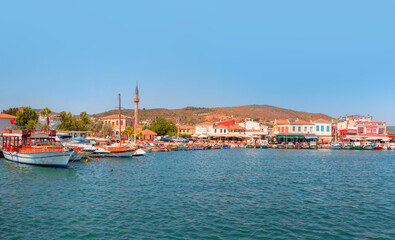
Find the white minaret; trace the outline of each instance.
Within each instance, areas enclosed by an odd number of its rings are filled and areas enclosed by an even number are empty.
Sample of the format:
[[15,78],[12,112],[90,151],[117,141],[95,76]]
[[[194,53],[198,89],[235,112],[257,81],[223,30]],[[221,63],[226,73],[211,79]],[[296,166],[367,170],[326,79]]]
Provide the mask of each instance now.
[[135,107],[134,112],[135,110],[134,117],[134,142],[136,145],[136,135],[138,120],[138,105],[139,101],[138,94],[138,86],[136,82],[135,94],[134,103],[135,103]]

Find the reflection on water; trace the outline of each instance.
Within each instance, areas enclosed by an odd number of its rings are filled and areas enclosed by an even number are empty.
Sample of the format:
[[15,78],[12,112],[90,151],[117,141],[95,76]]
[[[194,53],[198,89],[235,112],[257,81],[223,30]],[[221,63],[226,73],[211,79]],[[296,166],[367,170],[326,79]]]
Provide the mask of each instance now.
[[45,239],[66,238],[109,239],[151,238],[199,239],[203,238],[238,239],[284,238],[305,239],[372,238],[393,239],[395,222],[395,152],[381,152],[333,151],[326,150],[308,151],[245,149],[158,153],[135,159],[100,159],[96,161],[70,163],[67,169],[49,168],[18,164],[4,160],[0,160],[0,238]]

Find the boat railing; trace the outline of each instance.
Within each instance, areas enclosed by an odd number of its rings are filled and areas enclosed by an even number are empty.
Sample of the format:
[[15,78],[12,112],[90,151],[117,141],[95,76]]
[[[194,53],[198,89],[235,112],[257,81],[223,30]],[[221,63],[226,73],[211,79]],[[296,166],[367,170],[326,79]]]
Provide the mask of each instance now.
[[20,151],[18,152],[23,153],[34,153],[51,152],[56,152],[63,151],[63,148],[58,146],[24,146],[18,150]]

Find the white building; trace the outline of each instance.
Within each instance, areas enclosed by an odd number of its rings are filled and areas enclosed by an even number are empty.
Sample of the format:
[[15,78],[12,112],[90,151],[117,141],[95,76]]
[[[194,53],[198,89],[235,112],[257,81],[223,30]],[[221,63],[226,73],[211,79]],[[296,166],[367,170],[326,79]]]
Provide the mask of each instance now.
[[322,142],[328,143],[331,141],[332,137],[332,125],[331,121],[326,120],[322,119],[318,119],[318,120],[313,121],[314,125],[314,129],[315,133],[318,138],[319,141]]
[[209,133],[213,133],[213,125],[212,123],[204,122],[206,123],[197,124],[196,127],[196,131],[195,133],[197,136],[204,135],[208,136]]
[[16,117],[8,114],[2,113],[0,113],[0,133],[3,133],[3,130],[6,128],[12,128],[13,124],[11,122],[12,120],[16,120]]
[[134,118],[128,116],[122,115],[121,114],[121,119],[119,119],[119,115],[117,114],[113,115],[112,115],[105,117],[103,117],[102,120],[103,121],[105,125],[109,125],[111,126],[113,131],[115,134],[119,134],[119,130],[121,127],[121,132],[125,130],[128,126],[133,127],[134,127]]
[[229,131],[227,126],[221,125],[216,125],[218,126],[214,126],[213,129],[213,133],[216,134],[220,135],[223,134],[227,134]]
[[296,121],[291,123],[291,126],[290,133],[303,135],[304,134],[314,134],[314,124],[310,122],[305,121],[297,119]]

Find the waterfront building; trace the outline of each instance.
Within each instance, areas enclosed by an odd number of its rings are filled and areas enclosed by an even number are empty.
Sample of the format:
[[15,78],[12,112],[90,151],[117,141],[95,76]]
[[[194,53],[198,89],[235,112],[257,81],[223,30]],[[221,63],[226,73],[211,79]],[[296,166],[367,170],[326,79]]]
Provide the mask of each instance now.
[[195,135],[196,131],[196,126],[188,125],[180,125],[178,126],[179,132],[179,134],[184,135]]
[[196,128],[195,133],[197,136],[208,136],[209,133],[213,133],[213,124],[208,122],[203,122],[205,123],[196,124]]
[[318,138],[318,141],[324,143],[329,143],[332,139],[332,122],[324,119],[320,119],[313,121],[314,125],[314,130],[315,134]]
[[148,141],[146,140],[150,141],[154,140],[155,136],[157,136],[157,133],[154,132],[148,129],[146,129],[141,132],[142,134],[142,138],[144,141]]
[[216,134],[220,134],[219,135],[223,134],[227,134],[229,132],[228,130],[228,126],[222,125],[217,125],[213,127],[214,132],[212,133]]
[[254,142],[263,140],[268,134],[268,126],[260,124],[259,122],[251,121],[252,120],[248,120],[244,122],[238,124],[239,126],[244,128],[245,130],[245,134],[248,141],[249,139],[252,143],[254,140]]
[[310,134],[314,134],[314,125],[313,123],[302,120],[296,119],[296,121],[291,123],[291,129],[290,133],[300,135]]
[[[12,128],[13,124],[17,123],[16,122],[16,117],[8,114],[2,113],[0,113],[0,133],[3,133],[3,130],[7,128]],[[12,123],[13,122],[15,123]]]
[[277,120],[277,118],[274,123],[274,128],[273,132],[275,135],[280,134],[286,133],[290,133],[290,129],[291,127],[290,122],[287,118],[286,120],[281,119]]
[[355,115],[341,117],[333,121],[333,128],[332,132],[336,140],[346,141],[355,140],[387,140],[388,138],[386,128],[386,123],[384,122],[373,121],[372,116],[368,115],[367,116]]
[[235,125],[229,128],[229,134],[236,135],[234,136],[241,135],[239,136],[245,135],[246,131],[247,130],[243,127],[239,125]]
[[314,133],[314,123],[301,120],[297,119],[292,123],[288,120],[275,120],[274,130],[273,132],[278,142],[284,142],[286,143],[290,142],[297,143],[295,142],[313,141],[317,140],[317,136]]
[[113,131],[116,135],[119,134],[119,125],[121,125],[121,131],[127,130],[126,129],[126,127],[131,126],[129,127],[134,127],[135,123],[134,118],[128,116],[122,115],[121,116],[121,121],[119,121],[119,115],[117,114],[113,115],[109,115],[111,116],[104,117],[101,119],[105,125],[110,125]]

